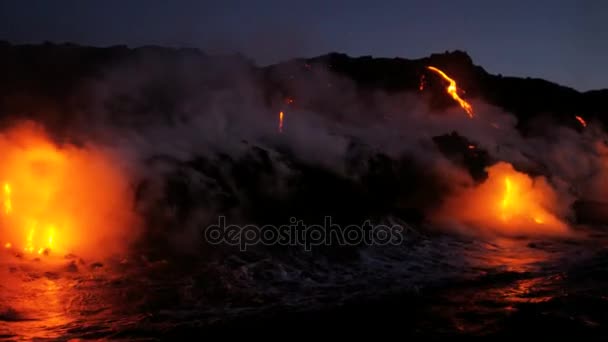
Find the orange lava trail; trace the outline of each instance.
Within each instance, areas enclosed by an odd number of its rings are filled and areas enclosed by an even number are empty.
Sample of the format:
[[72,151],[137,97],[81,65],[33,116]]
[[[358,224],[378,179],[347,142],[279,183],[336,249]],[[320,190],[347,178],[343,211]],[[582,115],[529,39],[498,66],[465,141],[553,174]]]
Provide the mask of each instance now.
[[437,68],[432,66],[427,66],[428,69],[435,72],[441,76],[445,80],[449,82],[449,86],[446,88],[446,92],[456,101],[458,102],[460,106],[464,109],[470,118],[473,118],[473,110],[472,106],[458,95],[458,90],[457,86],[456,81],[451,78],[441,70]]
[[278,126],[279,133],[282,133],[283,131],[283,127],[284,115],[283,111],[280,111],[279,116],[279,128]]
[[585,120],[580,116],[575,116],[576,120],[584,127],[587,127],[587,124]]

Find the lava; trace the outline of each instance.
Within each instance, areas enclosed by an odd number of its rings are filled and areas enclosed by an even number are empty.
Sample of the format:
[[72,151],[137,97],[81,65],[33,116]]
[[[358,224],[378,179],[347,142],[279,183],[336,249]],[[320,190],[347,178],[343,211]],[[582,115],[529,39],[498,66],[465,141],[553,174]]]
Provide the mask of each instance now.
[[576,120],[584,127],[587,127],[587,124],[585,120],[580,116],[575,116]]
[[279,124],[278,129],[279,133],[282,133],[283,131],[284,112],[282,111],[280,111],[279,114]]
[[476,229],[482,232],[491,232],[506,235],[560,235],[568,233],[568,227],[559,217],[559,199],[556,193],[543,177],[533,178],[514,169],[511,164],[501,162],[488,168],[488,178],[484,183],[464,190],[447,200],[440,216],[445,219],[453,219],[465,225]]
[[6,183],[5,183],[3,188],[4,190],[4,210],[7,215],[11,213],[12,211],[11,191],[11,189],[10,184]]
[[102,255],[120,245],[128,239],[124,236],[135,223],[135,216],[130,209],[130,192],[127,179],[108,154],[91,147],[81,148],[70,145],[59,146],[52,141],[41,128],[32,123],[25,123],[0,134],[0,148],[3,152],[3,161],[0,167],[0,179],[3,179],[4,211],[0,218],[0,235],[5,243],[5,248],[28,253],[48,254],[52,252]]
[[445,91],[462,107],[470,118],[473,118],[473,110],[472,106],[458,95],[458,90],[457,86],[456,81],[451,78],[441,70],[437,68],[432,66],[427,66],[428,69],[435,72],[441,76],[445,80],[449,82],[448,86]]

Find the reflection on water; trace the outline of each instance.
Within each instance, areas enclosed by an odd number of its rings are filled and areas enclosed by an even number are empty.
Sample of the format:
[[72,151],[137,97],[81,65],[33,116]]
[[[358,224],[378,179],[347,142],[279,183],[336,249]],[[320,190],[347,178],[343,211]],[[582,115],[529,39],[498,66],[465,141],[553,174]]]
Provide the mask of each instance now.
[[[429,312],[447,319],[455,330],[463,333],[482,334],[497,330],[512,318],[528,311],[530,305],[548,312],[565,310],[564,298],[576,298],[577,293],[594,294],[601,301],[608,302],[605,286],[597,282],[587,282],[588,274],[576,278],[571,270],[604,250],[607,239],[596,237],[583,241],[536,241],[521,239],[496,240],[487,242],[454,240],[449,242],[427,239],[414,246],[404,247],[398,253],[380,249],[380,257],[362,259],[358,267],[330,265],[325,261],[312,264],[301,260],[288,264],[263,256],[255,260],[234,256],[185,269],[183,263],[165,261],[151,262],[143,259],[123,260],[107,260],[102,263],[88,262],[74,258],[47,257],[40,260],[24,260],[7,253],[0,258],[0,338],[31,340],[37,338],[89,339],[153,337],[186,324],[198,326],[247,314],[259,314],[281,307],[321,308],[349,297],[363,296],[390,288],[420,288],[428,284],[441,285],[436,297],[444,299],[428,303]],[[597,324],[601,319],[587,312],[572,318],[584,324]]]
[[1,317],[0,332],[3,336],[17,335],[24,338],[57,338],[62,336],[62,328],[72,321],[66,306],[70,298],[65,280],[56,278],[52,273],[41,273],[41,269],[34,268],[16,264],[8,266],[4,264],[2,270],[2,305],[0,313]]
[[[602,300],[606,284],[606,274],[601,277],[605,280],[589,278],[587,274],[604,273],[603,266],[598,270],[597,260],[604,260],[604,251],[608,240],[603,232],[576,240],[546,241],[537,241],[522,239],[501,239],[490,242],[483,253],[468,253],[468,260],[484,274],[475,282],[447,289],[440,294],[444,301],[435,306],[435,311],[441,311],[450,320],[457,331],[473,335],[483,335],[500,336],[514,334],[509,330],[520,331],[543,329],[543,324],[555,326],[552,331],[557,331],[556,324],[567,333],[578,332],[593,336],[598,332],[586,329],[598,326],[598,321],[605,320],[604,312],[608,309],[608,300]],[[586,303],[590,298],[594,305],[590,306]]]
[[82,338],[94,338],[107,336],[115,330],[115,322],[124,327],[135,322],[140,317],[124,310],[125,306],[120,304],[120,287],[112,286],[113,278],[107,270],[100,269],[101,264],[91,265],[58,258],[47,258],[43,260],[34,260],[8,259],[4,257],[0,269],[2,279],[0,299],[0,336],[28,340],[41,338],[48,339],[64,338],[68,336],[76,336]]
[[490,296],[494,295],[497,301],[504,301],[507,303],[523,302],[528,303],[535,303],[546,302],[554,298],[555,293],[551,287],[560,282],[562,276],[556,275],[558,276],[545,278],[524,279],[516,281],[510,286],[499,288],[495,291],[491,291],[487,294]]
[[532,242],[525,240],[503,239],[497,239],[487,243],[484,253],[472,253],[467,256],[476,267],[486,269],[492,272],[500,271],[513,272],[529,272],[535,270],[544,263],[551,263],[555,257],[560,257],[545,249],[537,248],[530,248]]

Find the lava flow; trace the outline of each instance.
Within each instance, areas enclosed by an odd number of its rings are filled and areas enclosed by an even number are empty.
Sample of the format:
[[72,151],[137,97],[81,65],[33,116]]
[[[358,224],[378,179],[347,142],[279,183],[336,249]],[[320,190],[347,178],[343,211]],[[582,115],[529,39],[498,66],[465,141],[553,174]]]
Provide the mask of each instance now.
[[282,133],[283,131],[284,112],[282,111],[280,111],[279,114],[279,124],[278,129],[279,133]]
[[451,78],[441,70],[437,68],[432,66],[427,66],[428,69],[435,72],[441,76],[445,80],[449,82],[449,84],[446,91],[454,100],[458,102],[460,106],[464,109],[470,118],[473,118],[473,110],[472,106],[458,95],[458,90],[457,86],[456,81]]
[[135,221],[135,216],[130,212],[128,182],[110,157],[98,149],[58,146],[36,125],[28,123],[0,133],[0,149],[3,153],[3,160],[0,166],[0,178],[3,189],[3,213],[0,217],[0,237],[5,248],[21,253],[41,254],[58,253],[76,253],[103,256],[106,251],[113,250],[125,240],[124,235]]
[[575,118],[583,127],[587,127],[587,124],[585,120],[580,116],[575,116]]
[[568,233],[568,227],[558,216],[559,208],[557,195],[548,183],[541,177],[533,179],[527,175],[517,171],[508,163],[501,162],[488,168],[488,177],[485,182],[473,188],[466,189],[447,201],[441,216],[454,219],[470,227],[474,227],[482,232],[492,231],[499,234],[508,235],[560,235]]

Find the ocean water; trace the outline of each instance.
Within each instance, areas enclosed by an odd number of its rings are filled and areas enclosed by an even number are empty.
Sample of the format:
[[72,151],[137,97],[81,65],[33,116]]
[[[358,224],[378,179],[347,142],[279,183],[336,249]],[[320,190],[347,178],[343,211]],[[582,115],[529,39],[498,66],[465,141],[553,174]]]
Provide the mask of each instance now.
[[608,318],[608,265],[606,249],[608,237],[601,227],[577,227],[580,237],[572,239],[482,239],[434,233],[413,232],[402,246],[364,247],[332,253],[257,250],[248,252],[224,251],[221,255],[204,253],[199,256],[177,256],[151,257],[135,253],[105,260],[84,260],[76,256],[48,256],[39,259],[17,255],[11,250],[2,251],[0,270],[0,338],[7,340],[114,340],[136,341],[188,339],[193,336],[204,337],[207,333],[246,327],[268,332],[273,327],[313,329],[317,327],[367,331],[385,327],[404,336],[427,337],[462,336],[566,336],[606,337]]

